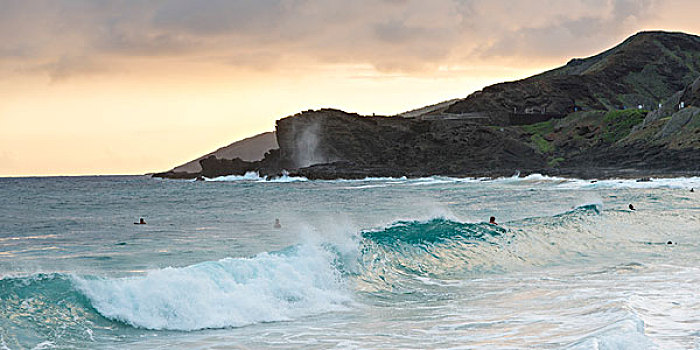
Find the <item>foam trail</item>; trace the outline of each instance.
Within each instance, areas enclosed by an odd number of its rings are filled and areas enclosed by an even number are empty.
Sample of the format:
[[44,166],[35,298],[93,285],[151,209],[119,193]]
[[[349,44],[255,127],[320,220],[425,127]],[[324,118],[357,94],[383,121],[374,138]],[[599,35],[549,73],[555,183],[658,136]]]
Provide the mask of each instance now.
[[[511,185],[554,185],[553,189],[589,190],[604,189],[654,189],[658,188],[673,189],[681,189],[700,188],[700,177],[658,178],[653,178],[648,181],[638,181],[634,179],[622,179],[588,180],[543,175],[535,173],[522,177],[517,174],[512,176],[492,179],[488,178],[461,178],[436,176],[417,178],[370,177],[358,179],[314,180],[319,182],[342,183],[353,183],[374,182],[390,184],[409,184],[413,186],[422,186],[455,183],[477,183]],[[264,182],[287,183],[312,181],[304,177],[289,176],[285,171],[281,177],[260,176],[257,172],[248,172],[244,175],[232,175],[213,178],[205,181],[222,182]]]
[[675,189],[687,189],[700,187],[700,177],[657,178],[652,178],[647,181],[639,181],[635,179],[617,179],[595,180],[588,180],[548,176],[540,174],[531,174],[524,177],[516,176],[483,181],[488,183],[489,182],[507,184],[553,184],[555,189],[654,189],[658,188]]
[[105,317],[141,328],[160,330],[193,330],[211,328],[238,327],[254,323],[291,320],[307,315],[343,309],[350,300],[339,277],[339,273],[332,265],[332,254],[318,247],[305,245],[293,247],[281,253],[262,253],[252,258],[230,258],[179,268],[169,268],[152,271],[145,276],[122,278],[91,278],[74,277],[74,283],[80,292],[87,296],[95,309]]
[[626,179],[616,179],[602,180],[595,182],[580,180],[571,183],[580,185],[575,188],[586,189],[654,189],[658,188],[669,189],[679,189],[700,188],[700,177],[681,177],[679,178],[653,178],[648,181],[641,181]]
[[206,181],[217,182],[226,182],[247,181],[257,181],[264,180],[264,178],[260,177],[258,173],[250,171],[242,175],[231,175],[223,176],[212,178],[205,178]]
[[631,349],[654,349],[659,348],[645,335],[644,328],[644,323],[636,317],[625,319],[607,326],[595,333],[586,337],[580,341],[565,348],[572,350],[597,349],[606,350]]
[[217,177],[209,179],[210,178],[205,178],[206,181],[215,182],[270,182],[279,183],[302,182],[309,181],[306,177],[301,177],[289,176],[288,172],[283,172],[282,176],[276,177],[260,176],[258,172],[250,171],[242,175],[230,175]]

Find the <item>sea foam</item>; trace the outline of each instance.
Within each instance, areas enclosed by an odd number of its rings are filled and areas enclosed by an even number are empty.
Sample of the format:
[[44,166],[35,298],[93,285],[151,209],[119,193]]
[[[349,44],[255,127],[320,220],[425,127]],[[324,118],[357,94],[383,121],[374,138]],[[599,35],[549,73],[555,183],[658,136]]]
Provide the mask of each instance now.
[[337,271],[332,264],[332,254],[319,247],[305,245],[296,246],[279,253],[262,253],[252,258],[228,258],[217,261],[206,262],[182,268],[168,268],[152,271],[143,276],[120,278],[94,278],[74,277],[74,283],[78,290],[88,297],[94,308],[105,317],[141,328],[160,330],[193,330],[211,328],[238,327],[254,323],[291,320],[307,315],[345,309],[350,300]]
[[242,175],[231,175],[223,176],[212,178],[205,178],[206,181],[215,182],[266,182],[279,183],[300,182],[304,182],[309,181],[306,177],[293,176],[289,176],[288,172],[284,172],[281,176],[276,177],[260,176],[258,172],[250,171]]

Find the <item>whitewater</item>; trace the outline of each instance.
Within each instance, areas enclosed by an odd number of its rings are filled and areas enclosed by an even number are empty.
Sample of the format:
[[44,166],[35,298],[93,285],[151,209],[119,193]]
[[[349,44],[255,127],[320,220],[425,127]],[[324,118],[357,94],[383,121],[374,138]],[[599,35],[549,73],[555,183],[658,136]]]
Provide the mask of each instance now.
[[[500,178],[368,178],[360,180],[315,181],[287,175],[273,179],[252,173],[197,181],[165,180],[136,176],[0,178],[0,349],[523,349],[700,349],[700,177],[662,178],[640,181],[622,179],[584,180],[535,175]],[[493,215],[499,225],[487,223]],[[147,225],[133,224],[143,217]],[[273,227],[277,218],[283,227]]]

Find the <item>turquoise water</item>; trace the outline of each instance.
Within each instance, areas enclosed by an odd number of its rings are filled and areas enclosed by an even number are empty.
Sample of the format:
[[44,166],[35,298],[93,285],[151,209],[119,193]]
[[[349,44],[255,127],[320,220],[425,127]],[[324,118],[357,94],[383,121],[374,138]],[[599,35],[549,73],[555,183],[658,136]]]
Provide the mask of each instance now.
[[[440,178],[406,179],[383,178],[352,181],[308,181],[302,178],[263,179],[252,174],[195,182],[161,180],[139,177],[1,178],[0,187],[0,349],[162,349],[271,348],[416,349],[439,348],[496,349],[700,349],[700,178],[656,179],[650,183],[630,180],[583,181],[534,176],[490,180]],[[489,216],[496,216],[499,226],[487,224]],[[148,225],[133,225],[142,216]],[[278,217],[283,227],[272,227]],[[626,209],[633,202],[637,211]]]

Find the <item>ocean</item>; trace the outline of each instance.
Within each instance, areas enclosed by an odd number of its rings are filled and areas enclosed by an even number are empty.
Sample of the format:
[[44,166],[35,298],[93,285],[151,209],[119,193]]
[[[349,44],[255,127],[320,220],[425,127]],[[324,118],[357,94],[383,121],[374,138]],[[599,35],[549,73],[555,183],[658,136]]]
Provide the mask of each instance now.
[[[153,179],[143,176],[0,178],[0,349],[599,349],[700,349],[700,178],[653,179],[649,183],[630,180],[573,180],[536,175],[495,179],[419,178],[370,178],[362,180],[311,181],[287,176],[272,180],[249,174],[197,182]],[[492,215],[500,225],[487,224]],[[147,225],[133,224],[143,217]]]

